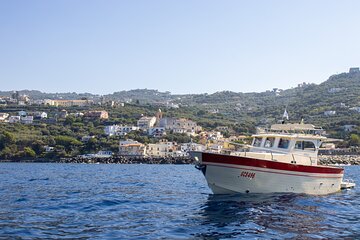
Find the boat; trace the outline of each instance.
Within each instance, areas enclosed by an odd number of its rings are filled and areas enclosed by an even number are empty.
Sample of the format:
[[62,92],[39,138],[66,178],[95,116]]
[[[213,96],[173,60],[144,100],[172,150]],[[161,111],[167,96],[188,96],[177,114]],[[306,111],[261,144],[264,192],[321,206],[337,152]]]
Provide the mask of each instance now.
[[311,124],[297,123],[273,124],[270,129],[260,129],[258,133],[252,136],[253,138],[251,145],[239,144],[241,148],[235,151],[225,154],[202,151],[203,152],[190,152],[191,156],[197,161],[196,167],[203,172],[209,186],[214,194],[251,193],[301,193],[315,195],[323,195],[337,192],[344,188],[354,187],[355,183],[351,183],[343,181],[344,169],[340,167],[322,165],[318,164],[318,150],[322,143],[328,140],[323,134],[323,130]]

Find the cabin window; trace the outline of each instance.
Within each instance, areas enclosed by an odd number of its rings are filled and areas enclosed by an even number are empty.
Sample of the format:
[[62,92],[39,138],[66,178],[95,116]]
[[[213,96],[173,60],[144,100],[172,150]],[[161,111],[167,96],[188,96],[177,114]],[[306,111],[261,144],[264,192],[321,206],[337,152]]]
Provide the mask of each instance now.
[[254,139],[254,143],[253,146],[256,147],[260,147],[261,145],[262,138],[257,137]]
[[287,139],[281,138],[279,141],[278,148],[287,149],[289,146],[289,141],[290,143],[289,139]]
[[267,137],[265,141],[264,147],[269,148],[273,147],[274,146],[275,138],[271,137]]
[[316,149],[315,144],[313,142],[309,141],[297,141],[295,145],[295,149],[302,150],[315,151]]

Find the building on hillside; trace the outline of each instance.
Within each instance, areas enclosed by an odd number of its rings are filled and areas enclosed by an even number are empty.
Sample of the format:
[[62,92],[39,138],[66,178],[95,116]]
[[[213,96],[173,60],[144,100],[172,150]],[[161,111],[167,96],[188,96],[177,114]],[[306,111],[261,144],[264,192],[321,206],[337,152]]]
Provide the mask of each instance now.
[[208,132],[206,133],[208,141],[209,140],[222,140],[223,138],[223,134],[222,136],[221,132],[215,131],[210,131],[212,132]]
[[131,131],[135,131],[139,130],[139,127],[133,126],[129,126],[115,125],[111,125],[109,126],[105,126],[104,129],[105,134],[109,136],[115,136],[113,135],[120,136],[124,136],[131,132]]
[[31,99],[30,104],[35,105],[43,105],[44,104],[44,100],[42,99],[38,99],[36,100],[32,100]]
[[66,118],[68,116],[68,112],[64,109],[60,111],[58,115],[60,119],[61,118]]
[[177,146],[176,142],[169,142],[165,140],[163,140],[155,144],[148,144],[147,149],[147,155],[153,157],[172,157],[176,155]]
[[95,136],[92,136],[86,135],[82,137],[81,141],[83,142],[87,142],[91,139],[95,139]]
[[56,149],[55,148],[47,145],[45,147],[44,145],[45,152],[48,152],[46,153],[51,152],[52,152]]
[[152,127],[154,128],[150,128],[148,131],[148,135],[154,137],[161,137],[165,135],[166,135],[166,133],[165,128],[161,127]]
[[93,101],[91,100],[57,100],[45,99],[44,102],[45,105],[47,105],[59,107],[64,107],[81,106],[79,107],[89,106],[93,104]]
[[360,73],[360,71],[359,67],[353,67],[349,69],[349,73]]
[[322,149],[329,150],[334,150],[336,147],[334,143],[324,143],[326,142],[322,143],[320,148]]
[[198,126],[196,122],[183,118],[178,119],[174,118],[170,118],[166,117],[161,119],[159,125],[160,127],[164,127],[167,130],[169,130],[175,133],[185,133],[194,134],[200,131],[201,131],[202,127]]
[[108,119],[109,117],[108,112],[103,110],[99,110],[101,111],[89,111],[84,114],[85,117],[93,119]]
[[33,116],[22,116],[20,120],[21,123],[26,124],[32,124],[33,122]]
[[156,124],[159,124],[160,120],[163,118],[163,114],[160,108],[157,113],[156,111],[155,118],[156,116]]
[[326,116],[332,116],[336,115],[336,111],[332,110],[328,111],[325,111],[324,114]]
[[135,126],[121,126],[120,125],[119,130],[116,134],[118,136],[124,136],[133,131],[138,131],[139,129],[139,127]]
[[206,150],[206,146],[204,146],[204,145],[192,142],[188,142],[190,143],[184,143],[180,145],[180,148],[181,152],[187,153],[186,154],[187,156],[188,152],[193,151],[202,151]]
[[360,107],[353,107],[351,108],[350,109],[350,110],[360,112]]
[[343,125],[341,128],[346,132],[350,132],[354,131],[357,126],[358,125]]
[[240,136],[231,136],[228,138],[223,140],[227,141],[225,142],[230,142],[235,143],[233,142],[237,143],[235,142],[239,143],[250,144],[250,142],[246,142],[250,139],[252,139],[248,137],[250,136],[242,135],[238,135]]
[[130,139],[125,141],[120,141],[119,146],[119,155],[124,156],[145,156],[146,154],[146,149],[145,145],[136,141]]
[[46,119],[47,117],[47,113],[45,112],[35,112],[34,114],[34,118],[37,119]]
[[22,110],[18,112],[18,116],[22,116],[21,117],[23,116],[27,116],[27,112]]
[[347,108],[346,104],[341,102],[340,103],[336,103],[332,105],[335,107],[340,108]]
[[0,122],[4,122],[9,116],[9,114],[7,113],[0,113]]
[[215,153],[221,153],[222,149],[223,149],[223,145],[217,144],[212,144],[208,146],[208,150]]
[[104,127],[104,131],[106,135],[111,136],[115,135],[119,130],[120,125],[119,127],[119,125],[109,125],[111,126],[106,126]]
[[19,123],[21,118],[20,116],[10,116],[8,122],[11,123]]
[[331,88],[327,91],[330,93],[336,93],[340,92],[344,90],[344,88]]
[[216,127],[216,129],[222,132],[226,132],[229,131],[229,127],[225,126],[220,126]]
[[137,125],[138,126],[140,130],[146,130],[146,131],[150,128],[154,127],[154,126],[156,122],[156,117],[148,117],[144,116],[142,117],[138,120]]

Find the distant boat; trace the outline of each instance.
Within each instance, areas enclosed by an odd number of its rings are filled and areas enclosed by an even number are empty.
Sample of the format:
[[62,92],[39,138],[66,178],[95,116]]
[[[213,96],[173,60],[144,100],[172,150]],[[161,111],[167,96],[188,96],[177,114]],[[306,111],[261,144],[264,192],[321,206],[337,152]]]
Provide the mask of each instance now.
[[341,188],[355,187],[354,183],[351,184],[347,181],[343,181],[344,169],[339,167],[318,165],[318,150],[320,146],[327,138],[321,135],[321,129],[316,128],[310,124],[276,124],[267,130],[265,129],[261,132],[253,136],[253,140],[251,145],[242,145],[249,149],[248,151],[236,152],[232,152],[227,155],[208,152],[191,152],[191,155],[198,161],[197,168],[201,170],[205,177],[209,186],[214,194],[245,193],[263,193],[286,192],[312,194],[321,195],[338,192]]
[[113,153],[112,151],[99,151],[98,153],[92,154],[87,154],[81,155],[81,157],[86,158],[107,158],[112,157]]

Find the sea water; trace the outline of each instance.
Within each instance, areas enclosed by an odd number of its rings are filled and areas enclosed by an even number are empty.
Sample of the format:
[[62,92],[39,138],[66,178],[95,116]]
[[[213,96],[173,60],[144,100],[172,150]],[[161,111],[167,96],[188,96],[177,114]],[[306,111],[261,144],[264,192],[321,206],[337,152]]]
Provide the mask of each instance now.
[[[327,238],[360,239],[360,185],[356,188],[325,196],[313,196],[298,194],[270,194],[212,195],[201,172],[195,169],[193,165],[107,165],[12,163],[0,163],[0,239],[180,239],[300,239]],[[346,177],[352,178],[359,184],[360,166],[345,167]]]

